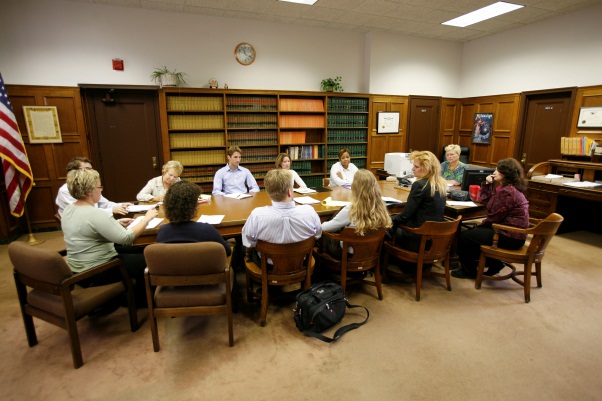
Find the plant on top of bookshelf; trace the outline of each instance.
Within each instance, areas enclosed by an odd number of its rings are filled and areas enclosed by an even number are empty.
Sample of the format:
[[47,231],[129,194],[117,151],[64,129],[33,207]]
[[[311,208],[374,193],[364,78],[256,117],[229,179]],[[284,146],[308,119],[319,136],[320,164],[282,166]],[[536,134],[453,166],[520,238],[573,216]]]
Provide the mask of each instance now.
[[335,78],[327,78],[322,80],[320,86],[322,91],[329,92],[343,92],[344,90],[341,84],[342,79],[339,75]]
[[185,78],[188,74],[182,72],[178,72],[175,68],[174,70],[170,70],[165,66],[161,67],[157,67],[151,74],[150,77],[153,82],[158,83],[160,87],[167,86],[185,86],[187,83]]

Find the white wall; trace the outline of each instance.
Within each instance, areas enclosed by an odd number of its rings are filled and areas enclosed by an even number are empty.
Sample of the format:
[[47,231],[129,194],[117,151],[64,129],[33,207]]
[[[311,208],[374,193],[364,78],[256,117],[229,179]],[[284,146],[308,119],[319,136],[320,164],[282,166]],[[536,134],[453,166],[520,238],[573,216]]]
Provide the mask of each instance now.
[[503,94],[508,93],[575,86],[590,86],[602,84],[602,5],[543,21],[528,26],[481,39],[465,43],[464,48],[460,97]]
[[[163,12],[59,0],[2,0],[2,22],[0,26],[0,70],[6,83],[29,85],[74,86],[80,83],[116,85],[151,85],[149,75],[155,67],[166,65],[188,73],[190,87],[207,87],[209,78],[217,78],[221,87],[225,82],[233,89],[299,90],[317,91],[322,78],[340,76],[346,92],[455,97],[481,96],[569,86],[601,85],[602,46],[602,5],[465,44],[416,37],[375,33],[366,34],[295,25]],[[247,68],[235,62],[233,51],[236,44],[244,41],[252,43],[258,52],[257,61]],[[112,71],[112,58],[122,58],[125,64],[125,72]]]

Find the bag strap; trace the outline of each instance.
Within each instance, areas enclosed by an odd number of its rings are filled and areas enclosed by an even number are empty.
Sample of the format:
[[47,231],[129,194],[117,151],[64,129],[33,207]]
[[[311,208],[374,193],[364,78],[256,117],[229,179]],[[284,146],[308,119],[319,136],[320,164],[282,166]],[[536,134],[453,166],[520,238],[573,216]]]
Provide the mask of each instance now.
[[343,326],[336,330],[332,338],[322,335],[322,334],[307,330],[303,331],[302,333],[307,336],[311,336],[325,342],[329,343],[337,341],[341,336],[347,332],[358,328],[363,325],[368,321],[369,317],[369,312],[367,308],[363,306],[359,305],[352,305],[345,299],[347,309],[348,308],[363,308],[366,312],[366,317],[364,321],[357,323],[353,323]]

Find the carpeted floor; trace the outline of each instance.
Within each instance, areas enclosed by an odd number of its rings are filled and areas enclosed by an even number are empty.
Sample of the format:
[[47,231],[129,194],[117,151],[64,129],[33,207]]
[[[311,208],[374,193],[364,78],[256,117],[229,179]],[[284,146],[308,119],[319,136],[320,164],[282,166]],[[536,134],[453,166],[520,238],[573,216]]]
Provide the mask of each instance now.
[[[351,289],[349,301],[366,306],[371,314],[367,324],[345,335],[338,343],[328,344],[301,335],[294,326],[291,303],[270,305],[267,327],[259,327],[259,305],[248,304],[242,296],[240,312],[234,317],[235,346],[228,347],[226,322],[224,316],[162,319],[158,322],[162,351],[153,353],[146,308],[138,313],[144,324],[136,333],[130,333],[125,307],[106,317],[84,318],[78,323],[85,365],[77,370],[73,369],[66,331],[35,319],[39,343],[36,347],[28,348],[18,304],[6,245],[0,246],[0,356],[0,400],[318,400],[547,400],[602,400],[602,383],[598,376],[602,367],[602,235],[583,232],[558,235],[552,240],[543,263],[543,289],[532,288],[530,304],[524,303],[522,288],[513,282],[485,283],[480,291],[474,290],[474,280],[452,279],[452,292],[445,291],[442,281],[428,280],[424,283],[421,302],[414,301],[414,283],[392,283],[384,286],[384,301],[378,301],[373,287]],[[48,240],[42,246],[57,248],[62,247],[60,232],[35,234]],[[349,311],[344,322],[359,321],[361,317]]]

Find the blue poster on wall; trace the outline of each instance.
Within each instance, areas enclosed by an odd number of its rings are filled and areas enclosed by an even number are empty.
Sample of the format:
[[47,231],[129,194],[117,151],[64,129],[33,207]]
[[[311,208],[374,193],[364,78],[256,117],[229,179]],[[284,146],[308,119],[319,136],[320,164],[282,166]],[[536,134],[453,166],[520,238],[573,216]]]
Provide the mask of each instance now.
[[474,121],[472,137],[472,143],[483,143],[488,144],[491,142],[493,113],[474,113]]

